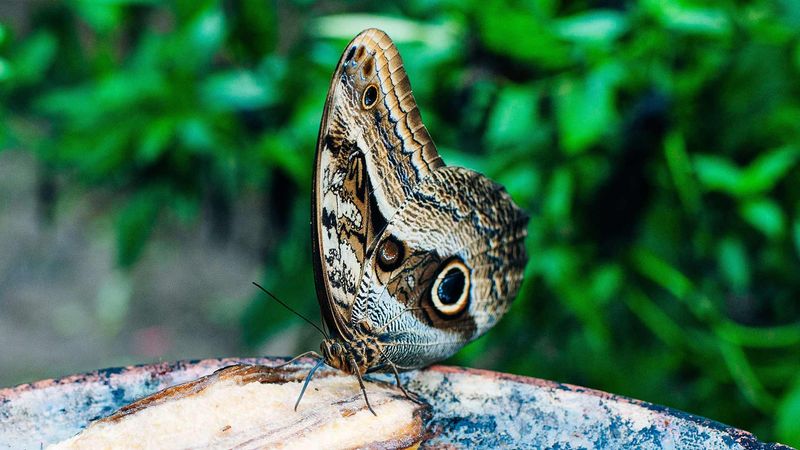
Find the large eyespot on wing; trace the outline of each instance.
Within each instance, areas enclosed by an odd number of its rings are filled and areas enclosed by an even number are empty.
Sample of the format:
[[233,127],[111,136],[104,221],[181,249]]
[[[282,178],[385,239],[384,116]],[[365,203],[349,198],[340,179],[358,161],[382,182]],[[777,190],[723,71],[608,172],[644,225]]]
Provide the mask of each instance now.
[[469,302],[471,283],[470,270],[460,258],[452,258],[441,265],[431,287],[429,295],[435,311],[445,318],[453,318],[458,316],[467,310]]

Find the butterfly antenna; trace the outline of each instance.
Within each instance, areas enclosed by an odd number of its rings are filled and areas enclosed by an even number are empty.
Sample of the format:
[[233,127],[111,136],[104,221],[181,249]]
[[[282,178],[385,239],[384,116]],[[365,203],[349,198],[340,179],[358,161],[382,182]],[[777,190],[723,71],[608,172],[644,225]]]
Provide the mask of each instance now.
[[310,371],[306,377],[300,393],[295,405],[294,410],[296,411],[310,381],[316,371],[324,364],[324,360],[320,360]]
[[329,339],[328,334],[321,328],[316,324],[295,310],[279,299],[273,294],[269,291],[257,283],[255,282],[251,282],[256,286],[285,308],[311,325],[317,330],[321,333],[324,338]]

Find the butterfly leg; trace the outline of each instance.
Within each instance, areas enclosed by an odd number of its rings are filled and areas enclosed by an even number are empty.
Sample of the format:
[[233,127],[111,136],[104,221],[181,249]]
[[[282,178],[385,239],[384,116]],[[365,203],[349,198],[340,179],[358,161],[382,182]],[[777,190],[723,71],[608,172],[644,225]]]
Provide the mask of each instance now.
[[415,395],[413,395],[406,390],[401,381],[396,365],[391,361],[386,358],[384,358],[392,369],[395,376],[397,385],[401,391],[402,391],[406,398],[418,404],[423,404],[422,400]]
[[300,393],[294,407],[295,412],[296,411],[310,381],[316,371],[324,364],[324,360],[320,359],[320,360],[310,371],[306,377]]
[[372,413],[373,415],[377,416],[376,412],[375,412],[370,403],[368,398],[363,380],[361,375],[357,367],[357,365],[354,359],[350,358],[349,362],[350,362],[352,368],[354,369],[353,372],[357,378],[362,392],[366,403],[368,408]]

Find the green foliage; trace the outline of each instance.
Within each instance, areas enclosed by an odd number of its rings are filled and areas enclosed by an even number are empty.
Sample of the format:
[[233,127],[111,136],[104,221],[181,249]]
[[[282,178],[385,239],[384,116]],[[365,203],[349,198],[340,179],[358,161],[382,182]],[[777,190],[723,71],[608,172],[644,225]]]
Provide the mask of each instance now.
[[[510,314],[485,338],[467,347],[452,361],[580,384],[673,406],[752,430],[760,436],[798,446],[800,343],[800,148],[800,2],[771,0],[558,2],[554,0],[455,2],[445,0],[368,6],[368,14],[357,14],[338,2],[190,1],[78,1],[50,4],[32,17],[28,33],[16,35],[8,23],[0,24],[0,146],[29,148],[52,173],[115,195],[119,264],[134,265],[154,226],[167,214],[191,221],[204,206],[223,213],[241,191],[258,190],[273,199],[267,285],[313,317],[316,313],[307,236],[310,174],[318,123],[331,72],[345,42],[367,25],[384,28],[397,40],[427,124],[447,162],[480,170],[501,182],[532,217],[527,244],[531,259],[525,284]],[[296,319],[256,300],[242,317],[243,335],[254,346]]]

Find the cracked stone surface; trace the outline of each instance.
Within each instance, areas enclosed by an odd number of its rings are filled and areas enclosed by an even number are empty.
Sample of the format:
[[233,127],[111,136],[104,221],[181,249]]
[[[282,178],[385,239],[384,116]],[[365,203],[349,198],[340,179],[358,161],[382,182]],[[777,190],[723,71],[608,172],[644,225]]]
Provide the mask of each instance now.
[[[789,448],[778,444],[761,443],[752,434],[710,420],[665,407],[585,388],[538,379],[487,371],[446,366],[434,366],[426,369],[404,373],[402,377],[407,387],[432,406],[432,416],[427,425],[432,437],[423,444],[423,448],[543,448],[566,449],[624,448],[651,449],[753,449],[776,450]],[[37,448],[74,435],[92,420],[106,416],[127,403],[167,387],[205,376],[222,367],[241,362],[252,364],[277,365],[283,359],[232,359],[169,363],[103,370],[56,380],[47,380],[0,391],[0,448]],[[302,360],[294,364],[298,369],[309,369],[313,361]],[[377,376],[381,381],[390,381],[389,377]]]

